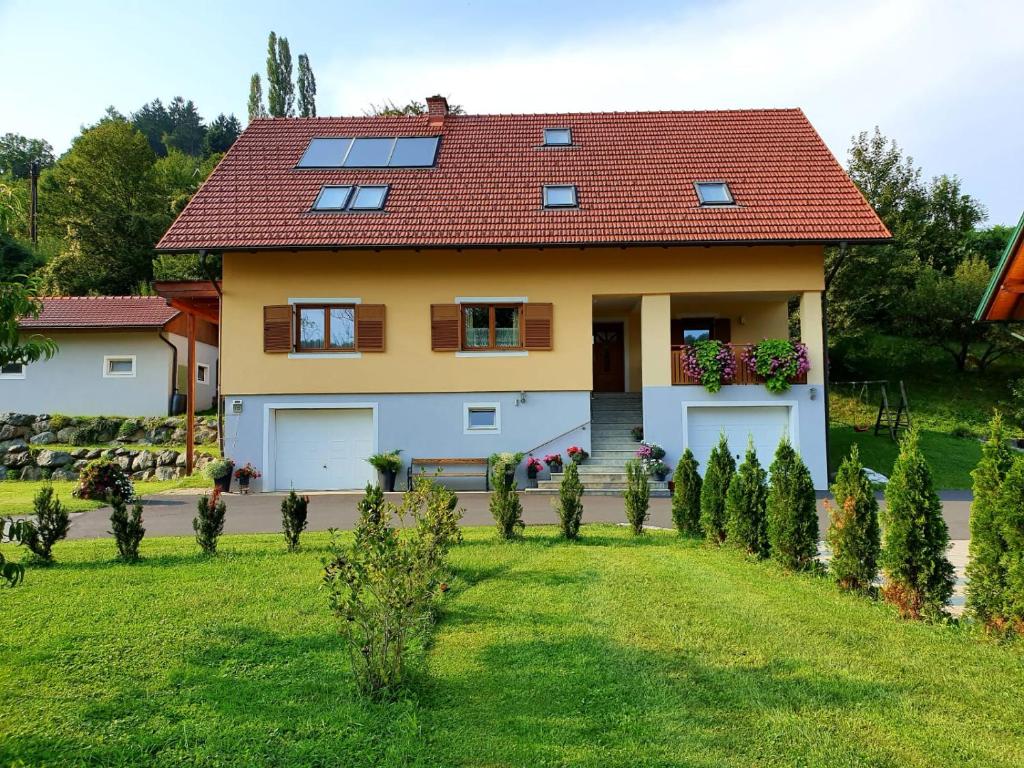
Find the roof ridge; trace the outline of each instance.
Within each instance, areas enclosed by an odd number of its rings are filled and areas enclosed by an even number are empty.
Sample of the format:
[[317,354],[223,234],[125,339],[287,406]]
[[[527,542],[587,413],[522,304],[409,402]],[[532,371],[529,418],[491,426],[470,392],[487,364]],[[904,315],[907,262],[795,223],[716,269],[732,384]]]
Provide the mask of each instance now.
[[[522,112],[485,112],[447,115],[445,120],[481,117],[568,117],[615,116],[630,115],[635,116],[668,115],[735,114],[780,113],[803,113],[802,107],[796,106],[786,107],[748,107],[697,109],[604,110],[594,111],[570,111],[566,112],[548,111]],[[415,115],[320,115],[313,117],[302,117],[296,116],[254,118],[249,125],[258,123],[275,124],[340,120],[427,120],[428,114]]]

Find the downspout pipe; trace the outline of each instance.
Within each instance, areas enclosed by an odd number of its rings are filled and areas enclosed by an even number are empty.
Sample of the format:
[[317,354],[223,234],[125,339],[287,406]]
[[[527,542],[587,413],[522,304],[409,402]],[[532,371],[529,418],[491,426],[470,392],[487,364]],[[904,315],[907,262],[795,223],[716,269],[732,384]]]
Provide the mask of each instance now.
[[171,393],[168,404],[168,416],[173,416],[174,404],[175,398],[177,394],[177,370],[178,352],[177,347],[164,335],[164,331],[162,328],[158,335],[161,340],[171,348],[172,354],[172,363],[171,367],[170,388]]
[[220,390],[221,374],[221,357],[223,348],[222,337],[222,312],[223,292],[207,260],[208,253],[205,249],[199,251],[201,268],[214,288],[218,295],[218,322],[217,326],[218,340],[218,362],[216,374],[216,392],[218,443],[222,458],[224,455],[224,439],[222,399]]
[[832,282],[845,261],[847,254],[847,242],[843,241],[839,243],[839,256],[825,277],[825,289],[822,294],[821,305],[822,329],[822,340],[825,363],[823,374],[823,390],[825,425],[826,471],[828,479],[831,483],[832,473],[830,454],[830,368],[828,325],[828,293]]

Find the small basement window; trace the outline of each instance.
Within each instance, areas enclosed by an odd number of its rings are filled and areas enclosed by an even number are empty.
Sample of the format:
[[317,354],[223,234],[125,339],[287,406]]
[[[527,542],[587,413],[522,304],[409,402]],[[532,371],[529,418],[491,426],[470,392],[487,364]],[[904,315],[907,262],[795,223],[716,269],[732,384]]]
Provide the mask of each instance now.
[[0,366],[0,378],[9,379],[21,379],[25,378],[25,364],[21,363],[11,363]]
[[543,206],[549,208],[565,208],[577,206],[577,191],[575,185],[547,185],[543,187]]
[[500,412],[498,403],[467,403],[464,407],[464,429],[465,433],[488,432],[500,432]]
[[209,366],[204,364],[197,364],[197,383],[204,384],[209,381]]
[[567,146],[572,144],[572,136],[571,129],[567,128],[545,128],[543,134],[545,146]]
[[135,356],[105,356],[104,361],[103,376],[109,378],[121,378],[134,377],[136,374],[135,364],[136,360]]
[[698,198],[701,205],[709,206],[718,205],[731,205],[735,203],[728,185],[726,182],[695,182],[695,187]]

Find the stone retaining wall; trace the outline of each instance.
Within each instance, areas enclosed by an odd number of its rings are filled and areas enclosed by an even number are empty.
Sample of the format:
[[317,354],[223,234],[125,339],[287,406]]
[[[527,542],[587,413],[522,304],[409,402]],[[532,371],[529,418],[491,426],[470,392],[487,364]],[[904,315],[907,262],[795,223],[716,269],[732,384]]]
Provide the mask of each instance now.
[[[59,444],[82,445],[117,444],[158,445],[183,443],[186,435],[185,416],[140,418],[118,417],[89,417],[41,414],[0,413],[0,442],[22,439],[33,445]],[[195,444],[213,443],[217,440],[216,417],[198,417],[195,421]]]
[[[185,476],[185,454],[174,450],[129,449],[124,447],[105,449],[93,449],[81,448],[66,450],[54,450],[30,446],[21,438],[0,442],[0,478],[27,480],[51,479],[56,480],[76,480],[80,472],[90,461],[101,458],[111,459],[125,470],[135,480],[167,480]],[[200,454],[195,457],[195,469],[200,470],[213,458],[207,455]]]

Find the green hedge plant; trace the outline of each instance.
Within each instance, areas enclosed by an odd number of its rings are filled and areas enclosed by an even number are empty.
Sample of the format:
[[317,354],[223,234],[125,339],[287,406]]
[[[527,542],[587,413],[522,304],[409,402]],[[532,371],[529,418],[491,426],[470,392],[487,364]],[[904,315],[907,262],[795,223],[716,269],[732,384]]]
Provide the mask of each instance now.
[[643,534],[644,526],[649,510],[649,476],[642,462],[636,458],[627,461],[625,465],[627,480],[627,486],[624,492],[625,514],[635,536]]
[[766,507],[768,540],[771,557],[786,568],[793,570],[804,570],[813,566],[817,552],[818,524],[815,493],[810,473],[802,459],[787,439],[783,438],[778,447],[770,469],[770,481]]
[[865,592],[870,590],[877,575],[880,550],[880,531],[878,517],[878,503],[871,483],[859,458],[859,447],[854,443],[849,454],[840,465],[832,489],[835,504],[829,507],[830,523],[826,538],[831,551],[830,576],[844,589]]
[[911,429],[901,440],[899,453],[885,491],[886,505],[882,517],[884,535],[881,561],[885,582],[882,592],[886,600],[896,606],[905,618],[935,617],[942,614],[953,590],[954,570],[945,554],[949,544],[948,530],[942,514],[942,505],[935,490],[930,469],[921,452],[917,429]]
[[583,497],[584,487],[580,481],[578,465],[573,460],[565,467],[564,472],[559,488],[559,494],[554,503],[559,518],[561,533],[567,540],[574,540],[578,538],[583,510]]
[[25,521],[21,543],[25,546],[41,561],[52,562],[52,549],[55,543],[65,538],[70,528],[70,519],[68,511],[60,501],[51,485],[47,484],[39,488],[33,499],[33,517]]
[[300,496],[292,489],[281,504],[282,518],[282,529],[287,545],[288,552],[297,551],[300,547],[300,537],[307,525],[309,497],[305,495]]
[[108,501],[111,507],[111,529],[110,533],[114,536],[119,558],[125,562],[134,562],[139,560],[139,546],[145,534],[142,516],[142,506],[138,503],[133,504],[129,513],[127,502],[115,494],[111,494]]
[[[522,458],[519,454],[519,459],[514,462],[510,459],[500,459],[496,461],[492,456],[491,474],[492,491],[490,497],[489,508],[497,526],[499,537],[507,540],[512,539],[521,533],[525,526],[522,516],[523,509],[521,500],[516,488],[514,474],[505,470],[509,468],[514,468]],[[503,454],[500,456],[515,456],[510,454]]]
[[700,525],[708,542],[720,545],[726,540],[725,517],[725,505],[728,488],[736,467],[735,460],[730,451],[726,435],[722,432],[718,443],[710,454],[702,484],[700,500]]
[[1002,511],[1001,527],[1006,546],[1004,557],[1006,567],[1005,588],[1003,593],[1002,608],[1008,628],[1020,635],[1024,635],[1024,457],[1018,456],[1006,476],[1002,488],[1000,500]]
[[700,505],[702,481],[698,471],[698,464],[691,450],[687,448],[677,464],[673,478],[672,513],[673,522],[680,536],[699,537],[702,533],[700,522]]
[[220,492],[216,489],[209,494],[201,496],[197,504],[197,515],[192,522],[197,542],[204,554],[212,555],[216,553],[219,538],[223,531],[226,513],[226,504],[220,497]]
[[766,557],[768,553],[766,522],[767,474],[759,461],[751,438],[743,462],[733,476],[727,490],[725,509],[727,542],[757,557]]

